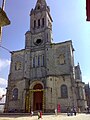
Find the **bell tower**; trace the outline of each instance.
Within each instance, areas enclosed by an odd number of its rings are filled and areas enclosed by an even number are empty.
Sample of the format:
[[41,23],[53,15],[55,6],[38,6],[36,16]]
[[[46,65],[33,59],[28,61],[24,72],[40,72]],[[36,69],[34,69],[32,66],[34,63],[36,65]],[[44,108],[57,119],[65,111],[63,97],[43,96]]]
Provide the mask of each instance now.
[[45,0],[37,0],[37,2],[34,9],[32,7],[32,10],[30,12],[30,31],[26,32],[25,37],[26,35],[26,41],[25,48],[32,48],[39,47],[39,49],[41,45],[41,47],[44,46],[46,45],[44,44],[48,44],[52,42],[52,22],[53,22],[52,18],[50,14],[50,9],[48,5],[47,7],[47,4]]

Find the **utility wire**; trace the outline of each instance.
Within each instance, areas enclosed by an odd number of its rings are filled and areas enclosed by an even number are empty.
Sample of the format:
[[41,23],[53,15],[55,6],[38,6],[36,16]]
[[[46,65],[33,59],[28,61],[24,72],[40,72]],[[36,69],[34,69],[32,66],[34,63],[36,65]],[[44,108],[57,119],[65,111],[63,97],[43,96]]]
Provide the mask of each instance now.
[[9,52],[10,53],[12,53],[10,50],[5,47],[0,45],[0,47]]
[[[11,54],[13,54],[13,51],[11,51],[5,47],[0,45],[1,48],[7,51]],[[22,58],[24,58],[19,54],[15,55],[18,56]]]

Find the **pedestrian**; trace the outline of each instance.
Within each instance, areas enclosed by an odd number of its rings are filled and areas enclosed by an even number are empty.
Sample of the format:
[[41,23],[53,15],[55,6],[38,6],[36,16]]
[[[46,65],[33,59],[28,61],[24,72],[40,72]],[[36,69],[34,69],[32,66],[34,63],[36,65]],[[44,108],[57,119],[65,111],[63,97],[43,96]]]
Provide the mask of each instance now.
[[42,120],[42,111],[40,111],[40,117]]
[[78,109],[78,113],[82,112],[81,111],[79,107]]
[[73,116],[73,108],[71,108],[71,116]]
[[33,111],[31,111],[31,118],[33,115]]
[[70,116],[70,108],[68,106],[67,111],[67,116]]
[[38,119],[40,119],[40,112],[38,110]]
[[73,110],[75,117],[76,115],[76,108],[74,106]]
[[57,109],[55,109],[55,114],[57,117]]
[[87,113],[89,113],[89,107],[87,107]]

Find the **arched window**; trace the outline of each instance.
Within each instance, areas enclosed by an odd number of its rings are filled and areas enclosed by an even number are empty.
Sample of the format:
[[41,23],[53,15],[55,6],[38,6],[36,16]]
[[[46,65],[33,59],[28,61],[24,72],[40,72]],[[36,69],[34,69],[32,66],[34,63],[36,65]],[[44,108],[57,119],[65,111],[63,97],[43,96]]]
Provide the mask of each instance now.
[[40,27],[40,19],[38,19],[38,27]]
[[42,66],[44,66],[44,55],[42,55]]
[[40,66],[40,54],[38,57],[38,66]]
[[35,67],[35,57],[33,57],[33,67]]
[[59,59],[59,64],[65,64],[65,54],[60,54]]
[[37,10],[40,10],[40,4],[37,5]]
[[68,98],[68,90],[66,85],[62,85],[61,88],[61,97],[64,98]]
[[36,28],[36,20],[34,20],[34,28]]
[[15,64],[15,70],[21,70],[21,62],[17,61]]
[[16,87],[13,91],[13,96],[12,94],[13,100],[17,100],[18,98],[18,89]]
[[44,18],[42,18],[42,27],[44,27]]

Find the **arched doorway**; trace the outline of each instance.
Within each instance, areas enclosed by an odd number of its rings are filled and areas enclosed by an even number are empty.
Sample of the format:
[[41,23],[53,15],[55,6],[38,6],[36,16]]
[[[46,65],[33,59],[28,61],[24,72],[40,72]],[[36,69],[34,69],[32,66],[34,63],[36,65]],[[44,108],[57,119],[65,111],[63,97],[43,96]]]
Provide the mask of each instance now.
[[44,109],[42,108],[43,102],[43,90],[42,92],[43,86],[40,84],[36,84],[33,89],[36,91],[33,93],[33,110],[35,111]]

